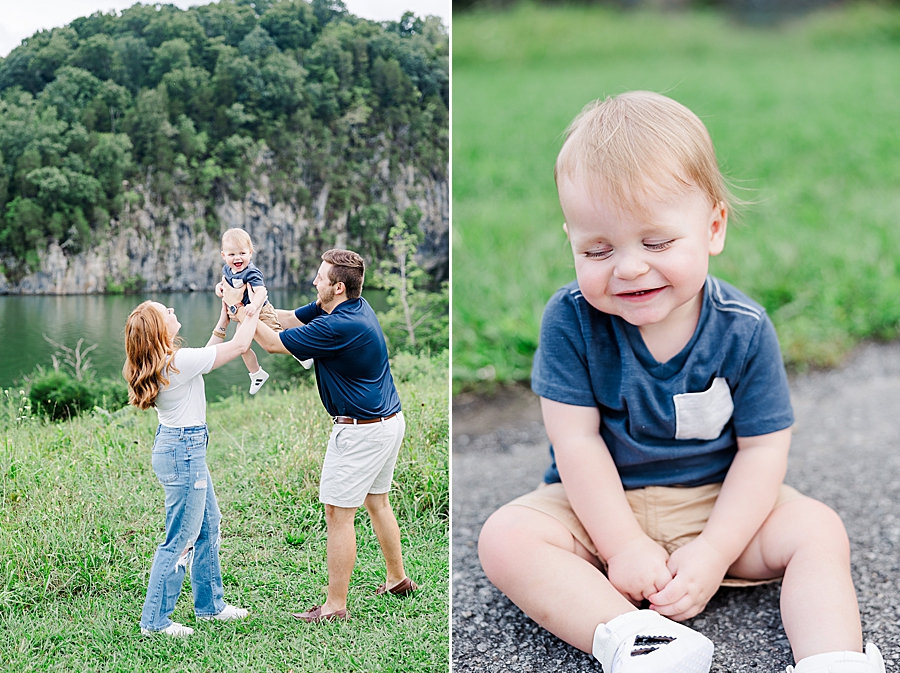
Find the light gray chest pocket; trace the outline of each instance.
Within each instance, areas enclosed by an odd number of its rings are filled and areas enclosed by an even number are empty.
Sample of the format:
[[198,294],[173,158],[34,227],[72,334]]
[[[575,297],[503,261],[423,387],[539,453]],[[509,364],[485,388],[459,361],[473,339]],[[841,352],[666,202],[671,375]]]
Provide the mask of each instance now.
[[674,396],[676,420],[676,439],[681,440],[697,439],[702,440],[710,440],[718,438],[733,413],[734,407],[728,384],[724,378],[718,376],[713,382],[709,389],[704,392],[679,394]]

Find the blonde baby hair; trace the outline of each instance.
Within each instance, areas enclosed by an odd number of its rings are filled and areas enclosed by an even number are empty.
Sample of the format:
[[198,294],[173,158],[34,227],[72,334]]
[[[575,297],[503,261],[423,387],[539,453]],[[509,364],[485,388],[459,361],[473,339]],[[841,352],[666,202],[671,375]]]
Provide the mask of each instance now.
[[248,247],[251,253],[255,253],[251,237],[243,228],[230,228],[223,233],[221,238],[223,247],[226,242],[231,242],[237,245],[244,245]]
[[646,91],[633,91],[589,103],[569,126],[555,166],[555,176],[557,187],[563,179],[579,184],[610,199],[615,207],[627,211],[642,211],[645,199],[662,200],[695,187],[708,196],[712,204],[723,203],[729,210],[740,203],[731,193],[719,168],[711,138],[703,122],[685,106],[663,95]]

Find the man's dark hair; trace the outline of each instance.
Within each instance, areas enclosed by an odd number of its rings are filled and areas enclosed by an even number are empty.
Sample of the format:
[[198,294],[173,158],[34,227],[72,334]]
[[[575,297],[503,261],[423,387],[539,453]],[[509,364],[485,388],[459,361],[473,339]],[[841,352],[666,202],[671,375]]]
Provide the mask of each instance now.
[[365,263],[362,257],[356,252],[340,249],[331,249],[322,254],[321,259],[332,265],[329,274],[329,280],[333,285],[341,281],[345,286],[347,299],[357,299],[361,293],[365,271]]

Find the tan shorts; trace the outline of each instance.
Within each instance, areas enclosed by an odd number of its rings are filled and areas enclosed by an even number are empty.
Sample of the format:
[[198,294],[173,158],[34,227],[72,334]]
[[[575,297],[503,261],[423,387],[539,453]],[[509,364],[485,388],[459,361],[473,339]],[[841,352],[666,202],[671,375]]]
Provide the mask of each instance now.
[[[704,528],[721,489],[721,482],[697,487],[668,487],[654,486],[625,491],[626,496],[639,524],[646,534],[670,553],[696,538]],[[536,490],[507,503],[528,507],[544,513],[560,521],[588,551],[599,559],[602,569],[606,569],[606,563],[600,556],[592,540],[571,507],[562,484],[541,484]],[[776,580],[750,580],[726,577],[721,586],[739,587],[765,584]],[[775,507],[803,495],[792,487],[782,484]]]
[[[276,312],[274,308],[270,303],[266,303],[260,310],[259,318],[260,322],[266,324],[276,332],[282,332],[283,328],[278,320]],[[237,323],[243,322],[244,314],[244,310],[241,306],[235,314],[230,314],[230,319]]]
[[320,480],[319,498],[322,503],[345,508],[354,508],[363,505],[368,494],[381,494],[390,492],[396,462],[405,431],[405,421],[401,411],[393,417],[378,423],[360,424],[335,424],[328,442]]

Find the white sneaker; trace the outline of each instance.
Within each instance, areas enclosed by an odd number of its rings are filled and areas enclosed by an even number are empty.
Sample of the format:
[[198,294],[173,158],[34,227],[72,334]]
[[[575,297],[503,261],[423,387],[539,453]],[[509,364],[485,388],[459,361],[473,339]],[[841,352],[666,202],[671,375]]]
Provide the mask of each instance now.
[[226,605],[222,611],[214,615],[197,616],[197,618],[201,620],[208,620],[227,621],[244,619],[248,616],[249,612],[247,609],[240,608],[230,605]]
[[710,640],[696,631],[666,618],[651,610],[640,610],[623,614],[604,624],[599,624],[594,635],[592,653],[600,662],[604,673],[709,673],[714,647]]
[[266,381],[267,381],[270,375],[261,368],[257,372],[249,375],[251,379],[251,385],[249,391],[249,395],[255,395]]
[[866,645],[866,653],[843,651],[820,654],[804,658],[795,666],[787,666],[786,673],[885,673],[885,665],[879,650],[874,644],[870,643]]
[[174,637],[184,637],[192,635],[194,633],[193,629],[176,622],[174,622],[164,629],[156,631],[141,627],[141,634],[145,636],[150,636],[159,633]]

